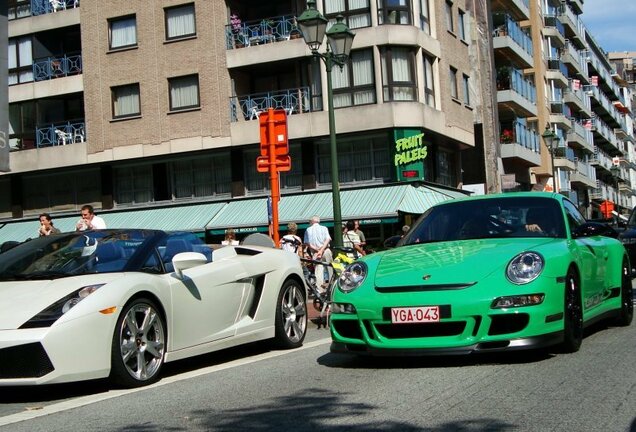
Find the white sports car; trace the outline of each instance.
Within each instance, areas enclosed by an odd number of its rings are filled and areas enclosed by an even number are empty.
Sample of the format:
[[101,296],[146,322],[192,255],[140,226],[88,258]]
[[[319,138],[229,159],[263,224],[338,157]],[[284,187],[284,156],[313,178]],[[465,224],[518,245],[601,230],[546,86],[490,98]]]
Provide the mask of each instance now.
[[215,250],[212,258],[212,250],[193,234],[145,230],[102,230],[54,235],[31,240],[0,254],[0,385],[28,385],[57,383],[109,377],[120,386],[131,387],[149,384],[157,380],[164,363],[254,341],[272,338],[279,348],[294,348],[302,345],[307,329],[306,292],[298,257],[282,250],[260,246],[228,246]]

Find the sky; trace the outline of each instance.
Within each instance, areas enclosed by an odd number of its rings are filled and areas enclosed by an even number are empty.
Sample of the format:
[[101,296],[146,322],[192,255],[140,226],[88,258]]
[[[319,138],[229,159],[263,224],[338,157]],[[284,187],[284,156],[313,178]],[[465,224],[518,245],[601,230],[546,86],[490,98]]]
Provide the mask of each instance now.
[[584,0],[583,5],[583,13],[581,17],[586,27],[600,46],[607,52],[616,51],[636,51],[636,0]]

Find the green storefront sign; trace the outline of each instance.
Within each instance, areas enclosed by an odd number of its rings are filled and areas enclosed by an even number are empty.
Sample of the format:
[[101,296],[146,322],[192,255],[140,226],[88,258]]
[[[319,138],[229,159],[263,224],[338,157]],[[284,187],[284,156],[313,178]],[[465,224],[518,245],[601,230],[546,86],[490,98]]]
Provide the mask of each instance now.
[[394,129],[394,165],[396,169],[397,177],[397,181],[425,181],[425,159],[428,153],[428,147],[424,140],[424,133],[418,129]]

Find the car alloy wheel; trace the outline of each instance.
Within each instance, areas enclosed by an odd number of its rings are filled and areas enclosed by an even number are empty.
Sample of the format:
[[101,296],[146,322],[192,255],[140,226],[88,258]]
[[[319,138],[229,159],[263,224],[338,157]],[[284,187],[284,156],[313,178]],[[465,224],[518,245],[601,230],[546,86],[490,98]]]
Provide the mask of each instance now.
[[564,308],[564,339],[562,347],[565,352],[570,353],[578,351],[582,343],[583,335],[583,317],[581,301],[581,294],[577,275],[573,269],[570,269],[566,277],[565,297]]
[[112,357],[112,366],[111,377],[118,383],[126,387],[133,387],[150,384],[158,379],[164,358],[166,334],[164,321],[157,308],[152,301],[140,298],[126,305],[118,319],[113,338]]
[[307,310],[304,286],[292,279],[288,279],[283,285],[278,296],[275,321],[275,339],[277,344],[282,348],[295,348],[301,346],[305,338],[307,327]]

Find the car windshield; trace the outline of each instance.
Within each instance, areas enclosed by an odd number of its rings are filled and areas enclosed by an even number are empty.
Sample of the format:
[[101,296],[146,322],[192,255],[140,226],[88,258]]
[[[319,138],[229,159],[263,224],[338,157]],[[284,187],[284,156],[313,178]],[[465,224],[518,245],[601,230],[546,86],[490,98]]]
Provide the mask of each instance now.
[[47,279],[92,273],[99,273],[123,271],[133,256],[156,234],[150,231],[138,230],[108,230],[47,236],[28,241],[15,247],[0,255],[0,281]]
[[559,202],[555,199],[540,197],[505,197],[496,199],[488,198],[473,200],[464,200],[452,201],[433,207],[423,214],[405,237],[401,240],[401,245],[434,242],[475,239],[496,238],[531,237],[553,237],[564,238],[566,234],[563,214]]

